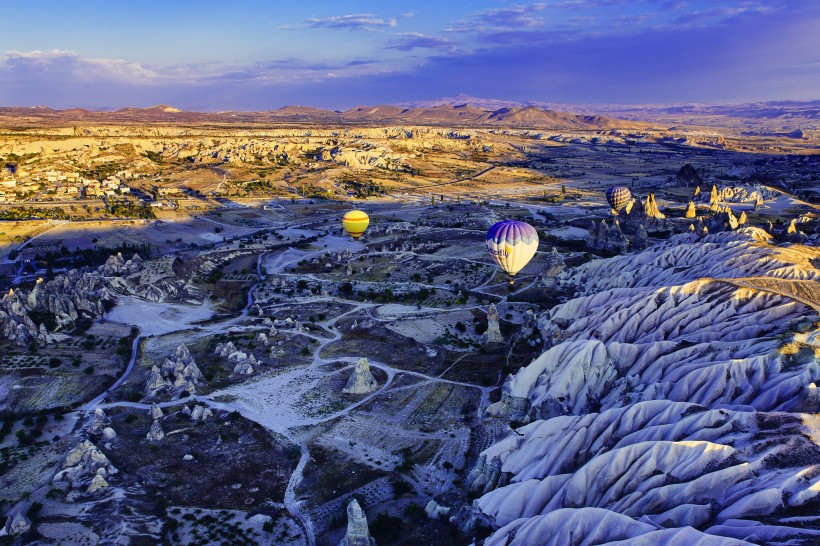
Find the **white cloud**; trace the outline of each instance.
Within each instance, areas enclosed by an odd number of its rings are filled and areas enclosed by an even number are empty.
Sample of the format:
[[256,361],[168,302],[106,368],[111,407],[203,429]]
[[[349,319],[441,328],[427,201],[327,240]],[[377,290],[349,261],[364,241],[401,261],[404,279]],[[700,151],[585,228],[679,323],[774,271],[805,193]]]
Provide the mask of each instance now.
[[90,80],[102,78],[137,83],[150,83],[162,77],[156,71],[140,64],[120,59],[85,57],[74,51],[54,49],[46,51],[35,50],[31,51],[10,51],[0,57],[0,75],[35,78],[40,77],[68,77],[79,80]]

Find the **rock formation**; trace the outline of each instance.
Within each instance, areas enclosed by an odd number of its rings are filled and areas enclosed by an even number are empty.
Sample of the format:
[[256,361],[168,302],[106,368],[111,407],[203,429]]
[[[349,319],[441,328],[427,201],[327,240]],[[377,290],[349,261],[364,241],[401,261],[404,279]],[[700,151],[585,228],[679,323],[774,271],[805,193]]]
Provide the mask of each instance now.
[[349,379],[342,392],[346,394],[366,394],[374,391],[378,388],[378,384],[371,372],[367,358],[359,358]]
[[149,431],[146,436],[148,440],[153,442],[160,441],[165,437],[165,433],[160,424],[159,420],[154,420],[154,421]]
[[720,202],[720,198],[719,193],[715,184],[713,184],[710,192],[708,197],[708,201],[711,207],[717,207]]
[[645,209],[645,216],[652,219],[661,220],[666,219],[665,215],[661,213],[655,199],[654,193],[649,193],[646,200]]
[[487,314],[488,327],[486,332],[487,342],[499,343],[503,342],[503,337],[500,331],[499,315],[495,306],[492,302],[488,307]]
[[726,231],[732,231],[737,229],[739,225],[737,218],[733,214],[729,207],[721,207],[717,212],[710,217],[707,224],[709,233],[716,233]]
[[153,402],[151,408],[149,411],[149,415],[152,419],[157,420],[164,416],[164,413],[160,406]]
[[686,209],[684,214],[684,218],[689,219],[691,219],[696,218],[697,214],[695,205],[693,201],[689,201]]
[[376,546],[376,542],[370,535],[366,517],[362,509],[356,499],[352,499],[348,505],[346,510],[348,519],[348,524],[345,536],[338,546]]
[[111,421],[105,413],[102,408],[96,408],[93,414],[92,422],[89,428],[89,433],[94,434],[101,434],[103,430]]
[[558,252],[557,248],[553,247],[546,257],[543,273],[544,278],[554,278],[565,269],[565,263],[562,255]]
[[190,416],[192,421],[205,421],[213,416],[213,414],[210,408],[200,405],[195,405],[192,411]]
[[435,500],[431,499],[427,504],[424,509],[426,514],[429,518],[435,518],[446,517],[450,512],[450,508],[438,504]]
[[[118,470],[114,467],[106,456],[89,440],[84,440],[69,452],[61,466],[61,470],[54,476],[53,481],[68,481],[72,489],[78,489],[88,493],[92,493],[103,487],[107,487],[108,483],[104,478],[117,474]],[[103,482],[98,478],[103,477]]]
[[[488,546],[542,544],[712,544],[719,545],[817,542],[818,529],[804,526],[802,517],[816,505],[818,448],[804,432],[817,408],[820,376],[817,310],[788,295],[768,291],[793,284],[813,285],[820,279],[820,271],[813,264],[818,250],[779,244],[760,229],[748,227],[697,237],[689,233],[678,234],[636,255],[590,261],[561,275],[561,282],[576,289],[576,297],[543,313],[538,322],[544,338],[558,340],[547,351],[505,381],[500,402],[491,405],[487,412],[510,420],[514,430],[483,451],[465,481],[470,490],[480,495],[467,518],[496,530],[484,543]],[[747,286],[732,285],[734,278],[762,279]]]
[[0,536],[10,536],[12,537],[24,534],[30,530],[31,526],[31,521],[22,512],[18,512],[11,516],[8,517],[4,526],[0,530]]
[[612,226],[608,226],[605,220],[601,220],[600,225],[594,222],[590,225],[588,237],[586,243],[588,247],[599,250],[610,252],[618,252],[622,253],[626,251],[628,244],[628,240],[620,229],[620,225],[617,218],[613,218],[613,222]]
[[26,293],[22,290],[10,291],[0,302],[0,325],[3,335],[20,345],[25,345],[32,340],[44,343],[50,342],[51,338],[44,324],[35,325],[29,315],[48,316],[53,322],[57,331],[71,327],[79,320],[92,320],[104,314],[106,303],[112,301],[114,297],[112,288],[108,280],[110,275],[139,271],[143,262],[136,256],[125,263],[120,255],[110,257],[107,262],[96,270],[81,272],[75,269],[59,275],[49,282],[38,280],[30,292]]
[[633,243],[633,248],[636,250],[642,250],[648,247],[648,234],[641,223],[637,228],[635,237]]
[[698,186],[702,184],[702,178],[691,164],[684,164],[679,170],[675,177],[675,182],[677,186],[687,187]]
[[166,358],[161,368],[153,366],[145,390],[148,395],[155,395],[162,389],[174,390],[178,393],[185,391],[192,394],[196,394],[196,387],[204,378],[193,357],[185,345],[181,344],[177,348],[174,354]]

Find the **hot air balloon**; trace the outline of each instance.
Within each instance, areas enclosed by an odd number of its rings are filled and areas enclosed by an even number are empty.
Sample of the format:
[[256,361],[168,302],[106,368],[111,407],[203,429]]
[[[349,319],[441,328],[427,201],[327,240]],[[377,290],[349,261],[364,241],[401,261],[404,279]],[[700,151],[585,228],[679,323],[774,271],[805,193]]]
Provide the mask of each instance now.
[[510,284],[514,283],[514,275],[524,267],[532,258],[535,254],[539,243],[538,235],[535,229],[527,223],[513,220],[506,220],[497,223],[489,228],[486,238],[486,245],[491,256],[508,275]]
[[631,193],[629,189],[623,186],[611,186],[606,193],[606,197],[613,210],[617,212],[624,208],[631,199]]
[[346,230],[353,240],[358,240],[363,235],[369,224],[369,217],[365,212],[358,210],[351,210],[345,214],[342,220],[343,227]]

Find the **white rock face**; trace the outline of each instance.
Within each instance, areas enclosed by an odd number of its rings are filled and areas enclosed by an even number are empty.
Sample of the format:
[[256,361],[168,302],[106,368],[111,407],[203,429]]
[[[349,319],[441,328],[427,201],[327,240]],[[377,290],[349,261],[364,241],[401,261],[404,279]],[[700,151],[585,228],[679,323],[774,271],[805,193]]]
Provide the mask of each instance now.
[[375,391],[378,387],[378,383],[371,373],[367,358],[359,358],[356,364],[354,370],[342,392],[346,394],[366,394]]
[[498,343],[503,342],[503,337],[500,331],[499,319],[499,315],[495,306],[492,302],[488,308],[487,314],[488,326],[486,334],[488,342]]
[[153,403],[150,410],[149,411],[149,415],[155,420],[159,419],[164,416],[164,413],[160,406],[155,403]]
[[146,437],[150,441],[161,441],[165,437],[165,433],[160,424],[159,420],[155,420],[152,425]]
[[729,278],[763,276],[787,279],[820,280],[820,270],[812,265],[812,260],[820,259],[820,249],[808,247],[784,247],[774,246],[772,238],[764,231],[758,228],[749,227],[730,232],[708,235],[700,240],[693,234],[682,234],[671,237],[667,242],[653,246],[637,255],[592,261],[559,276],[559,280],[578,288],[580,294],[591,294],[600,292],[608,288],[628,288],[678,285],[701,278]]
[[347,510],[348,524],[346,534],[344,538],[339,544],[339,546],[376,546],[376,541],[370,536],[366,516],[357,501],[353,498],[348,505]]
[[5,525],[2,529],[0,536],[6,535],[7,536],[16,536],[28,532],[31,527],[31,522],[22,512],[18,512],[11,516],[8,517]]
[[196,386],[204,380],[203,376],[194,359],[185,345],[181,344],[177,348],[174,354],[166,358],[161,368],[153,365],[145,390],[148,395],[156,395],[160,390],[167,389],[179,393],[186,391],[192,394],[196,394]]
[[478,495],[471,517],[497,529],[485,545],[542,544],[752,544],[820,542],[820,533],[814,524],[804,525],[800,517],[820,500],[820,447],[816,442],[820,373],[820,331],[817,313],[808,303],[817,293],[816,249],[774,245],[766,233],[752,227],[703,237],[681,235],[634,256],[592,261],[561,276],[564,284],[576,287],[579,296],[542,314],[537,322],[549,349],[504,382],[501,400],[487,409],[491,415],[525,424],[484,451],[465,482]]

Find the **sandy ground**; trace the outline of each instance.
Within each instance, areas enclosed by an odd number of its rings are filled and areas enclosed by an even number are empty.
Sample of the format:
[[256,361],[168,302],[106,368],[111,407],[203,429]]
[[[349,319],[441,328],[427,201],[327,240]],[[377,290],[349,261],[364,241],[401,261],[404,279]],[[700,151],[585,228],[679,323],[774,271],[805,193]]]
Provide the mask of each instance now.
[[149,302],[128,296],[120,298],[116,307],[104,316],[104,320],[138,326],[144,336],[159,335],[181,330],[189,329],[193,323],[206,320],[213,316],[213,311],[207,303],[202,306],[194,306],[179,304],[157,303]]

